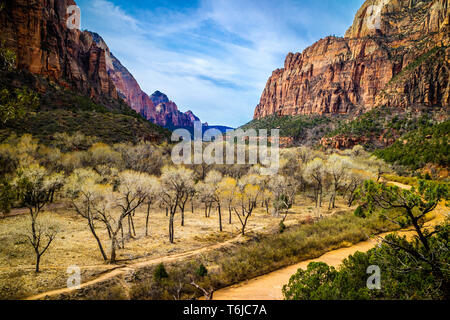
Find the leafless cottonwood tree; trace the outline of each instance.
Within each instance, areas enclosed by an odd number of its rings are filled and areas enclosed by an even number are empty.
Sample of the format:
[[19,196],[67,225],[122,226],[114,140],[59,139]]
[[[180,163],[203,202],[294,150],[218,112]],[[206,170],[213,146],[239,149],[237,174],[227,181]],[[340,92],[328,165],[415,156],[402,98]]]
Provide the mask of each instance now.
[[246,227],[255,207],[256,207],[258,198],[260,194],[260,187],[256,185],[250,184],[242,184],[239,186],[239,190],[236,196],[237,200],[235,206],[233,208],[242,226],[241,233],[244,237]]
[[169,212],[169,239],[170,243],[174,243],[174,218],[180,203],[193,188],[193,171],[182,167],[165,167],[162,169],[161,182],[161,198]]
[[119,246],[118,238],[119,232],[123,232],[123,221],[145,202],[148,196],[148,191],[152,181],[149,175],[132,171],[124,171],[119,174],[119,185],[117,189],[117,192],[111,193],[108,201],[104,201],[102,206],[96,209],[99,216],[99,220],[103,222],[108,231],[111,236],[111,246],[110,263],[116,263],[117,259],[116,251]]
[[107,256],[96,230],[96,222],[98,222],[100,218],[96,209],[105,198],[105,194],[113,192],[111,187],[107,185],[101,185],[96,183],[102,179],[97,173],[92,170],[86,169],[76,169],[68,179],[64,189],[67,197],[71,200],[71,204],[77,214],[84,218],[87,222],[91,232],[96,241],[104,261],[108,260]]
[[50,174],[45,168],[36,164],[32,164],[18,170],[16,176],[13,181],[12,185],[22,205],[28,208],[30,216],[30,226],[26,230],[25,235],[32,246],[36,255],[36,267],[34,271],[39,272],[40,262],[42,256],[47,250],[55,238],[58,232],[58,228],[48,219],[40,219],[39,216],[44,206],[51,201],[52,195],[60,184],[63,178],[61,173]]
[[25,231],[23,234],[33,248],[36,257],[35,266],[35,272],[38,273],[40,272],[40,264],[41,258],[44,254],[47,251],[59,232],[59,227],[48,215],[38,216],[35,220],[32,220],[31,227],[28,221],[24,228],[20,228]]
[[329,174],[331,176],[332,192],[329,203],[329,210],[336,208],[335,202],[338,191],[343,185],[349,172],[350,166],[350,160],[346,157],[341,156],[336,154],[332,154],[327,160],[326,165],[326,170]]
[[211,200],[217,205],[219,224],[219,229],[221,233],[223,230],[222,221],[221,200],[219,185],[222,180],[223,177],[221,173],[215,170],[210,170],[212,171],[209,171],[205,179],[205,183],[211,191],[210,193],[211,195]]
[[311,161],[306,165],[305,172],[305,176],[308,181],[314,183],[314,197],[316,205],[316,208],[322,206],[323,187],[325,171],[324,164],[323,160],[319,158],[315,158],[315,159]]

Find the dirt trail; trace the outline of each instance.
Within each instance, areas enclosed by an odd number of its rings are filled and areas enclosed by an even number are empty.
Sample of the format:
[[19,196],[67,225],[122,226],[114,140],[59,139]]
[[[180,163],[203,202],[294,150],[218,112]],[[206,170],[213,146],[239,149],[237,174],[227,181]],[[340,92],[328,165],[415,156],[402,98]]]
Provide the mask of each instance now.
[[[199,254],[219,249],[233,243],[237,242],[242,239],[242,235],[240,234],[235,237],[227,241],[213,245],[207,246],[194,250],[173,255],[156,258],[127,265],[120,265],[92,280],[82,283],[79,289],[71,288],[64,288],[53,290],[36,295],[25,298],[24,300],[40,300],[49,297],[53,297],[58,295],[70,293],[80,289],[88,287],[111,279],[115,277],[125,275],[133,272],[138,269],[162,263],[168,263],[176,261],[183,258],[187,258],[195,256]],[[263,229],[263,226],[246,231],[249,232],[254,232]],[[105,266],[99,266],[98,265],[99,269]]]
[[[306,269],[309,263],[314,262],[323,262],[335,267],[339,266],[344,259],[358,251],[362,252],[366,252],[374,247],[378,243],[374,240],[368,240],[349,247],[331,251],[318,258],[305,261],[299,263],[244,282],[219,290],[214,293],[214,300],[283,300],[282,289],[283,285],[288,283],[291,276],[296,273],[298,269]],[[437,217],[425,224],[425,227],[432,228],[444,221],[447,210],[441,205],[435,211]],[[408,238],[413,236],[414,232],[409,229],[405,231],[399,231],[398,234],[402,236],[406,235]],[[390,183],[405,189],[409,189],[412,187],[398,183]],[[393,232],[389,232],[378,236],[384,237]]]

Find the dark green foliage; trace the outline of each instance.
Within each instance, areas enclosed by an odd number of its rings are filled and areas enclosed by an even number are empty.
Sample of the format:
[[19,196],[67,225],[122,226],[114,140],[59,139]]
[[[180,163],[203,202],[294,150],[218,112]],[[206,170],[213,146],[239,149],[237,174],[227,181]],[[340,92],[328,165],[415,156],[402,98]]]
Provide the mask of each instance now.
[[164,265],[161,262],[156,268],[154,272],[154,277],[155,281],[161,281],[164,279],[170,278],[166,270]]
[[208,272],[207,268],[205,267],[203,263],[202,263],[196,271],[196,275],[200,277],[203,277],[207,276]]
[[4,214],[5,214],[9,213],[14,200],[15,200],[16,196],[13,189],[10,184],[6,179],[1,179],[0,182],[0,212]]
[[80,132],[87,136],[93,136],[97,137],[106,143],[129,142],[135,143],[142,139],[147,140],[151,140],[162,141],[168,137],[169,131],[151,123],[145,120],[121,114],[108,112],[106,113],[101,113],[90,111],[69,111],[61,109],[50,111],[43,111],[29,115],[20,121],[11,121],[6,129],[0,131],[0,142],[13,133],[20,135],[27,133],[31,134],[47,145],[52,143],[55,133],[65,133],[72,134],[76,132]]
[[0,126],[2,127],[8,122],[13,120],[20,121],[26,114],[30,112],[35,111],[39,104],[39,99],[36,93],[26,88],[16,89],[13,91],[4,88],[0,90]]
[[442,123],[434,125],[421,125],[418,129],[411,132],[402,137],[391,146],[383,150],[376,151],[376,155],[388,162],[395,163],[400,165],[407,166],[413,169],[418,169],[424,166],[428,163],[436,164],[448,167],[450,164],[450,147],[449,143],[450,121],[448,120]]
[[[288,285],[284,286],[283,293],[286,299],[291,300],[351,300],[374,299],[445,299],[445,294],[441,281],[432,275],[430,265],[409,255],[406,251],[400,250],[389,243],[384,243],[379,247],[375,248],[366,253],[357,252],[345,260],[338,270],[323,263],[311,263],[306,271],[300,270],[291,278]],[[431,248],[438,254],[434,257],[440,263],[447,266],[450,262],[449,241],[450,223],[437,228],[437,233],[430,238]],[[379,266],[381,270],[381,290],[368,290],[367,285],[367,280],[370,275],[367,272],[368,267],[373,265]],[[395,235],[391,235],[386,238],[389,242],[404,247],[408,247],[420,252],[424,250],[421,243],[416,241],[408,242],[405,237],[401,238]],[[450,275],[448,269],[446,269],[444,276],[448,282]]]
[[[31,104],[22,99],[21,101],[28,106],[26,116],[20,120],[16,119],[7,122],[0,131],[0,142],[13,133],[19,135],[29,133],[37,137],[44,143],[51,143],[54,133],[73,133],[78,131],[88,136],[97,136],[107,143],[126,142],[131,142],[135,143],[140,140],[163,141],[167,140],[170,135],[170,131],[148,121],[134,111],[121,99],[115,99],[105,96],[99,96],[95,100],[69,89],[64,88],[48,80],[25,71],[14,70],[10,71],[0,70],[0,90],[7,90],[10,96],[23,88],[45,88],[45,90],[40,90],[38,94],[29,89],[28,93],[38,97],[36,113],[29,112]],[[4,104],[1,100],[0,105]]]
[[255,129],[257,130],[262,129],[280,129],[280,136],[287,137],[293,137],[297,139],[304,138],[306,129],[310,129],[322,126],[326,126],[328,124],[332,121],[330,117],[322,116],[270,116],[260,119],[256,119],[241,127],[242,130]]
[[362,218],[365,218],[366,216],[364,212],[364,210],[362,206],[358,206],[355,211],[355,213],[354,211],[355,216]]

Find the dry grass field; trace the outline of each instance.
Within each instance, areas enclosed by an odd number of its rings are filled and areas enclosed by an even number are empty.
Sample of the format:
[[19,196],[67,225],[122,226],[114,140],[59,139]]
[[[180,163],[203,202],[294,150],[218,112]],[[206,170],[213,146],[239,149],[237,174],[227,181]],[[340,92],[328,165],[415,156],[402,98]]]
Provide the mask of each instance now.
[[[22,298],[54,289],[66,287],[67,275],[67,267],[76,265],[81,268],[83,282],[91,280],[108,270],[115,269],[118,265],[110,265],[103,262],[98,248],[85,220],[72,211],[67,205],[57,204],[41,214],[50,215],[52,220],[58,223],[60,231],[56,239],[41,259],[41,273],[34,273],[34,254],[31,247],[22,235],[28,216],[25,210],[16,210],[12,215],[0,219],[0,299],[9,299]],[[168,218],[163,210],[157,207],[151,209],[149,228],[149,236],[145,237],[145,208],[140,208],[136,213],[134,220],[137,236],[126,240],[124,249],[118,251],[119,266],[195,250],[227,241],[239,235],[241,226],[237,217],[232,215],[232,224],[228,224],[228,210],[223,211],[223,233],[219,232],[218,214],[213,210],[209,218],[205,217],[203,208],[199,206],[191,213],[189,204],[185,214],[185,226],[181,227],[181,215],[177,212],[175,224],[175,243],[170,245],[168,237]],[[253,233],[264,233],[277,232],[281,218],[267,214],[264,208],[257,208],[250,219],[246,230],[249,236]],[[284,222],[286,226],[295,225],[306,219],[310,219],[318,214],[310,200],[299,199]],[[109,240],[106,230],[99,228],[99,234],[107,252],[109,252]],[[323,208],[321,213],[326,216],[333,213]],[[128,225],[124,229],[126,238],[128,234]],[[347,209],[344,204],[338,204],[343,208]]]

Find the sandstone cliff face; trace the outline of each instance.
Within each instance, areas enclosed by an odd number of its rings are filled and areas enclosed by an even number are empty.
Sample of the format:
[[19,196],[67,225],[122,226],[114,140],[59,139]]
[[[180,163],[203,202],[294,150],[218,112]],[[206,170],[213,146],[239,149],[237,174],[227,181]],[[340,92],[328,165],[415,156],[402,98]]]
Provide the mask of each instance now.
[[67,7],[76,3],[72,0],[15,0],[6,2],[6,7],[0,14],[0,26],[2,33],[2,38],[7,46],[13,48],[16,52],[18,69],[24,69],[34,74],[46,77],[62,86],[74,89],[90,97],[99,102],[108,101],[119,98],[114,84],[108,75],[106,68],[106,62],[104,50],[95,44],[90,33],[77,30],[71,30],[67,28]]
[[119,94],[130,106],[134,110],[139,113],[145,118],[156,124],[166,127],[192,127],[194,122],[200,120],[190,111],[184,113],[179,111],[177,105],[173,102],[169,100],[167,96],[157,90],[151,97],[142,91],[137,81],[133,76],[110,51],[104,40],[97,33],[90,33],[97,45],[105,51],[106,69]]
[[[366,111],[381,105],[396,107],[404,107],[416,104],[428,106],[448,106],[450,90],[449,83],[450,56],[448,50],[450,34],[448,0],[367,0],[357,13],[353,24],[347,32],[344,38],[328,37],[317,42],[301,53],[289,53],[286,59],[284,68],[274,71],[263,92],[260,102],[255,111],[255,118],[260,118],[270,115],[329,114],[345,114],[357,110]],[[374,4],[380,7],[380,20],[374,20]]]

